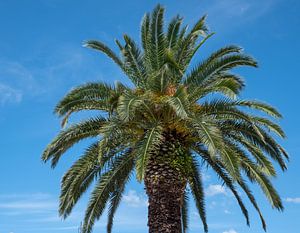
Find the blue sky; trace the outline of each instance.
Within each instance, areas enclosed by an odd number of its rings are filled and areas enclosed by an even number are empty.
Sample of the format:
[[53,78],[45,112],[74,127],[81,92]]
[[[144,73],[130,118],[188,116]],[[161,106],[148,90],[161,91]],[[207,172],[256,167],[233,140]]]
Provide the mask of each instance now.
[[[149,1],[133,0],[127,1],[61,0],[0,0],[0,165],[0,233],[32,233],[77,232],[87,198],[82,199],[68,220],[63,221],[58,217],[57,210],[60,180],[63,173],[80,154],[87,142],[73,148],[65,155],[57,169],[51,170],[48,164],[43,164],[40,159],[43,149],[60,128],[59,119],[52,114],[54,106],[61,97],[74,86],[90,81],[104,80],[110,82],[125,79],[117,68],[105,57],[81,46],[83,41],[89,39],[98,39],[114,47],[114,38],[119,38],[126,32],[138,40],[140,20],[146,11],[151,11],[158,1]],[[271,209],[259,189],[253,187],[268,223],[268,232],[275,233],[289,232],[296,233],[300,227],[300,175],[299,171],[300,159],[298,152],[300,148],[299,102],[300,97],[298,72],[300,47],[299,42],[300,30],[300,2],[296,0],[205,0],[168,1],[160,1],[167,9],[167,19],[178,13],[185,17],[185,22],[191,24],[203,14],[208,13],[208,26],[217,34],[209,40],[198,55],[196,60],[200,60],[215,49],[228,44],[237,44],[245,48],[245,52],[254,56],[260,63],[259,69],[246,68],[237,70],[246,78],[247,87],[242,97],[263,100],[276,106],[285,116],[281,123],[289,138],[282,142],[292,157],[288,170],[273,181],[284,201],[285,211],[280,213]],[[248,203],[251,219],[251,228],[247,227],[237,205],[228,190],[222,187],[214,175],[209,171],[204,170],[208,218],[211,233],[257,233],[262,232],[257,215]],[[115,219],[115,232],[123,233],[132,232],[147,232],[146,217],[147,200],[141,185],[132,181],[126,191],[123,203]],[[193,205],[191,205],[190,233],[202,232],[202,227]],[[95,232],[103,232],[105,228],[105,216],[96,224]],[[79,114],[73,120],[84,116]]]

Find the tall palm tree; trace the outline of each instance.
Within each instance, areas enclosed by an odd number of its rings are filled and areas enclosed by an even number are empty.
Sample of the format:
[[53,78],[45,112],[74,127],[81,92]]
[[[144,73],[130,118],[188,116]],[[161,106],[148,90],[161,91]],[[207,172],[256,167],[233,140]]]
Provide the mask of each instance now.
[[[87,189],[96,182],[90,196],[82,227],[82,232],[90,233],[96,220],[99,219],[108,204],[108,215],[107,232],[111,232],[115,213],[121,201],[126,185],[135,171],[136,180],[144,183],[149,200],[148,211],[148,224],[150,233],[186,232],[188,225],[188,198],[190,193],[194,200],[204,227],[204,232],[208,231],[206,217],[201,165],[209,166],[234,195],[249,226],[248,212],[237,189],[243,190],[260,216],[263,228],[267,228],[258,205],[246,181],[258,184],[274,208],[283,210],[281,199],[269,180],[277,175],[272,162],[278,163],[281,169],[285,171],[288,156],[284,149],[275,141],[274,136],[285,137],[284,132],[272,119],[281,117],[280,113],[271,106],[257,101],[243,100],[237,98],[244,85],[243,79],[229,71],[238,66],[256,67],[257,63],[252,57],[243,54],[241,48],[233,45],[221,48],[191,69],[190,65],[192,59],[206,40],[212,36],[205,25],[205,16],[199,19],[190,30],[182,26],[182,18],[177,16],[171,20],[166,31],[164,31],[164,8],[158,5],[151,14],[146,14],[141,25],[141,49],[128,35],[124,35],[124,42],[115,41],[121,52],[121,58],[101,42],[93,40],[85,42],[85,46],[99,51],[110,57],[131,81],[133,85],[127,86],[119,82],[112,86],[102,82],[84,84],[70,91],[56,106],[55,111],[62,118],[63,127],[72,113],[88,110],[99,110],[99,115],[69,126],[61,131],[45,150],[42,157],[43,161],[51,160],[52,167],[55,167],[62,155],[75,144],[85,138],[94,138],[94,142],[62,177],[59,213],[64,219],[68,216],[77,202]],[[255,115],[253,110],[260,110],[263,114]],[[245,107],[252,109],[250,114],[244,111]]]

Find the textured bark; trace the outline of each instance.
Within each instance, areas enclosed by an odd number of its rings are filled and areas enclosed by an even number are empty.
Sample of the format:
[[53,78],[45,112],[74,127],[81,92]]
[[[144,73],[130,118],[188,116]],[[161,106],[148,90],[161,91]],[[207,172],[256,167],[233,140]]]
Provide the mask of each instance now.
[[183,202],[183,196],[186,184],[186,181],[179,168],[175,166],[172,163],[176,157],[176,146],[174,149],[174,140],[167,138],[166,142],[158,151],[151,153],[150,159],[149,159],[145,176],[145,180],[146,191],[149,199],[148,214],[148,221],[149,233],[182,233],[181,216],[181,210]]

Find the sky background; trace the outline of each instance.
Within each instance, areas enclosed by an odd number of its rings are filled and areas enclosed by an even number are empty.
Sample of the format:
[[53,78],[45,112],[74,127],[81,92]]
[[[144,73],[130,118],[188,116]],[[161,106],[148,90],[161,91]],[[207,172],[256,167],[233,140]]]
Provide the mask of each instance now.
[[[125,78],[109,59],[94,51],[82,47],[82,41],[89,39],[98,39],[113,47],[115,38],[121,39],[123,33],[127,33],[138,39],[141,19],[145,12],[151,11],[158,1],[132,0],[125,1],[67,0],[0,0],[0,233],[34,233],[77,232],[88,196],[83,197],[71,216],[63,222],[57,213],[60,179],[64,172],[81,153],[88,140],[73,148],[65,155],[56,169],[52,170],[48,164],[42,164],[40,157],[43,149],[60,130],[60,121],[53,113],[54,106],[71,88],[89,81],[103,80],[111,83]],[[204,45],[194,61],[199,61],[213,51],[224,45],[235,44],[245,47],[245,52],[254,56],[259,62],[259,69],[242,68],[237,71],[245,77],[247,86],[242,97],[263,100],[277,107],[285,117],[280,123],[289,137],[282,143],[291,155],[288,172],[280,173],[273,181],[284,201],[285,211],[281,213],[271,209],[261,192],[254,186],[254,190],[268,224],[268,233],[280,233],[284,232],[297,233],[300,228],[300,166],[299,106],[300,94],[299,90],[300,80],[298,76],[300,45],[299,41],[300,31],[300,0],[190,0],[172,1],[160,1],[166,8],[166,20],[178,13],[184,17],[187,24],[192,24],[204,14],[208,14],[207,22],[211,30],[217,33]],[[250,205],[251,228],[247,227],[238,206],[229,191],[221,186],[212,172],[204,170],[206,201],[210,233],[256,233],[263,232],[257,215]],[[124,233],[147,232],[147,200],[142,185],[132,181],[128,187],[121,206],[115,220],[114,232]],[[190,233],[202,232],[201,223],[193,205],[191,205],[190,222]],[[96,225],[94,232],[105,232],[105,215]],[[75,121],[85,115],[78,115],[71,120]]]

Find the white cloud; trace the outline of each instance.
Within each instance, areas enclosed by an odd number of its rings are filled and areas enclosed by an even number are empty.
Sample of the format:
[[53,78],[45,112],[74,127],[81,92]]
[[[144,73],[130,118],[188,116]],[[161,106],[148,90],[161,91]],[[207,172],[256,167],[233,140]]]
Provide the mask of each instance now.
[[231,212],[229,210],[225,209],[224,212],[226,214],[231,214]]
[[300,204],[300,197],[295,197],[297,198],[286,198],[285,201],[287,202]]
[[203,171],[202,176],[203,181],[209,181],[211,178],[212,177],[208,174],[204,172]]
[[22,94],[20,90],[15,89],[7,85],[1,84],[0,82],[0,105],[3,105],[7,103],[16,103],[20,102],[22,98]]
[[[237,24],[241,24],[247,22],[247,21],[256,19],[269,12],[272,8],[278,1],[274,0],[257,1],[239,0],[217,0],[210,4],[207,10],[208,14],[212,16],[220,15],[220,20],[231,20],[231,23]],[[240,19],[238,23],[232,20],[234,19]],[[214,20],[216,19],[211,19]]]
[[223,231],[223,233],[238,233],[238,232],[232,229],[231,229],[227,231]]
[[[86,81],[92,81],[91,79],[99,79],[99,73],[89,68],[93,64],[93,60],[87,65],[85,64],[92,59],[92,56],[85,55],[82,51],[79,44],[76,48],[65,46],[66,48],[57,47],[45,58],[40,56],[40,54],[36,54],[27,59],[12,61],[0,57],[0,104],[16,102],[20,102],[23,97],[35,97],[37,96],[45,98],[51,97],[61,91],[66,91],[66,87],[68,88],[77,84],[81,84]],[[82,79],[83,73],[85,78],[89,78],[89,80]],[[37,53],[37,47],[33,50]]]
[[36,86],[37,84],[35,80],[31,71],[24,65],[19,62],[13,61],[9,61],[0,59],[0,84],[3,86],[9,87],[9,89],[16,90],[22,95],[27,91],[31,94],[35,92]]
[[18,202],[12,202],[4,203],[0,203],[0,208],[3,209],[24,209],[28,210],[45,209],[49,209],[56,208],[58,203],[46,201],[44,202],[40,202],[24,201],[20,201]]
[[225,187],[221,185],[215,184],[217,185],[209,185],[205,190],[206,195],[209,196],[213,196],[221,194],[226,195],[227,195],[227,193]]
[[38,192],[36,193],[29,193],[19,194],[15,193],[9,194],[0,194],[0,200],[5,199],[32,199],[36,200],[49,199],[53,196],[47,193]]
[[71,215],[68,216],[67,220],[66,220],[59,216],[56,210],[57,208],[55,210],[50,212],[45,215],[38,216],[34,218],[29,218],[31,219],[26,220],[26,222],[35,223],[59,223],[63,221],[72,222],[79,222],[83,219],[84,213],[84,211],[72,211]]
[[[5,209],[5,213],[8,214],[16,215],[19,213],[29,213],[40,211],[46,211],[53,210],[57,209],[58,205],[57,201],[52,198],[49,194],[41,193],[34,193],[30,194],[4,194],[0,195],[0,214],[3,214],[2,213],[1,209]],[[11,211],[13,212],[8,212]]]
[[61,231],[74,230],[78,229],[79,223],[82,219],[84,212],[80,206],[65,220],[59,217],[58,210],[58,204],[57,197],[50,194],[44,193],[31,193],[6,194],[4,193],[0,195],[0,219],[3,220],[4,225],[2,224],[7,233],[11,231],[17,232],[17,229],[12,229],[10,222],[5,223],[5,219],[15,219],[17,226],[23,226],[24,228],[22,232],[30,232],[57,231]]
[[147,201],[145,197],[143,195],[137,194],[138,193],[134,190],[129,190],[128,194],[124,195],[123,198],[124,202],[130,206],[134,207],[138,207],[147,205]]
[[74,230],[78,230],[79,228],[79,226],[75,225],[74,226],[58,227],[45,227],[35,228],[31,228],[31,231],[40,231],[38,232],[45,231],[61,231]]

